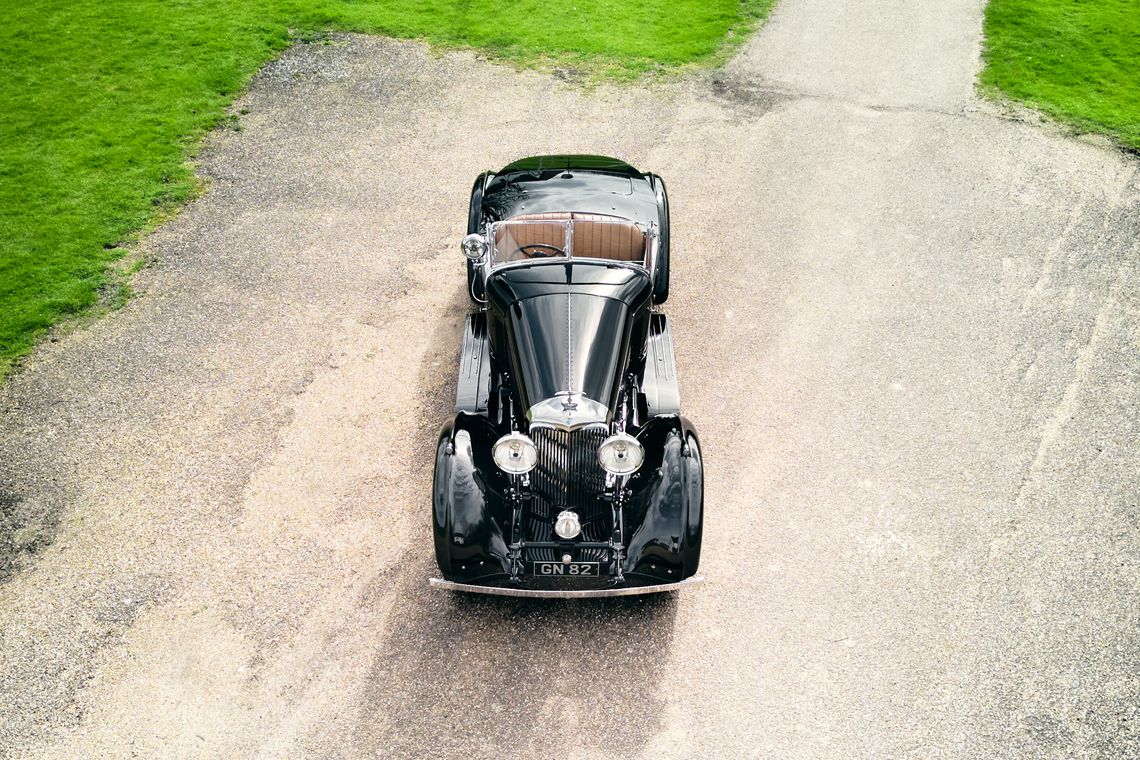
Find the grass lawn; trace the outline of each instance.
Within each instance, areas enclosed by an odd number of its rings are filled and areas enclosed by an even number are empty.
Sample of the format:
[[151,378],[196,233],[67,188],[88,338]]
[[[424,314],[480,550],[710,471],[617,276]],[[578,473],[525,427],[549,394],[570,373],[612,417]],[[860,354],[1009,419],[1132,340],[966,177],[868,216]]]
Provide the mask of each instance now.
[[1108,133],[1130,147],[1140,149],[1140,2],[1136,0],[990,0],[986,8],[983,84],[1082,130]]
[[441,45],[481,48],[498,57],[526,63],[541,59],[623,79],[692,62],[717,62],[767,11],[774,0],[246,0],[5,0],[3,44],[0,48],[0,227],[0,377],[58,319],[122,297],[122,285],[108,280],[108,267],[120,254],[119,246],[196,192],[191,159],[203,133],[223,120],[225,108],[259,67],[295,39],[323,30],[348,30],[426,39]]

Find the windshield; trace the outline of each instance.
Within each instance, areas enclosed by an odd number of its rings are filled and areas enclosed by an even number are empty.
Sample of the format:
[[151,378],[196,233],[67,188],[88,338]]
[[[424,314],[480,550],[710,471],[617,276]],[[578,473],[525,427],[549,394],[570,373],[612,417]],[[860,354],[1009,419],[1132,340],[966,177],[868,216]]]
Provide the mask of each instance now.
[[539,260],[553,258],[583,258],[611,260],[645,265],[647,253],[653,238],[653,233],[626,219],[594,214],[567,213],[516,217],[491,225],[491,265],[496,265],[513,262]]

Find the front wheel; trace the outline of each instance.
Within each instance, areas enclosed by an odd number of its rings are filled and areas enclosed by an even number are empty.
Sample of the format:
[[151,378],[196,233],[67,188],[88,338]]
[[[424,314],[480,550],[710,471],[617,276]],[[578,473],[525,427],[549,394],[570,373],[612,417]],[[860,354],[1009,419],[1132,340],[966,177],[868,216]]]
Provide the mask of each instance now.
[[446,577],[451,573],[450,545],[452,540],[450,506],[451,452],[454,445],[451,441],[451,426],[447,425],[441,432],[437,444],[433,482],[433,498],[432,521],[436,560],[442,574]]
[[683,577],[690,577],[698,571],[700,559],[703,530],[703,462],[697,438],[690,434],[685,441],[688,452],[685,476],[685,487],[687,492],[683,570]]
[[664,181],[658,175],[651,175],[654,190],[657,202],[659,229],[659,241],[658,254],[653,273],[653,303],[658,304],[666,303],[669,292],[670,232],[669,203]]

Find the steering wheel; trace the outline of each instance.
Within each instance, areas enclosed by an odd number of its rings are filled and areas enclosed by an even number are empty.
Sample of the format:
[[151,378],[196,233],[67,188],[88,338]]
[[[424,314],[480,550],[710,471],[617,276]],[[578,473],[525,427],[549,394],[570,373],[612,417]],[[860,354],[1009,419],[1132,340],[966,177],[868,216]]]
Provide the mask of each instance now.
[[565,251],[557,246],[543,243],[533,243],[518,246],[513,253],[521,253],[528,258],[541,258],[565,255]]

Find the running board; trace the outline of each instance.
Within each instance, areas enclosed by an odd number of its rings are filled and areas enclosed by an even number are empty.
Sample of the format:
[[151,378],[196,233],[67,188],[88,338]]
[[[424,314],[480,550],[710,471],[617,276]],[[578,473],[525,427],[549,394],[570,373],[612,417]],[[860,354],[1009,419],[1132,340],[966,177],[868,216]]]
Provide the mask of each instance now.
[[595,598],[639,595],[672,591],[693,586],[703,582],[705,576],[693,576],[681,581],[645,586],[636,586],[596,589],[552,590],[537,590],[458,583],[438,578],[431,578],[429,582],[430,586],[438,589],[499,596],[540,598]]
[[491,382],[490,369],[490,342],[487,332],[486,313],[480,312],[468,315],[465,324],[460,353],[460,359],[455,408],[456,413],[487,414]]

